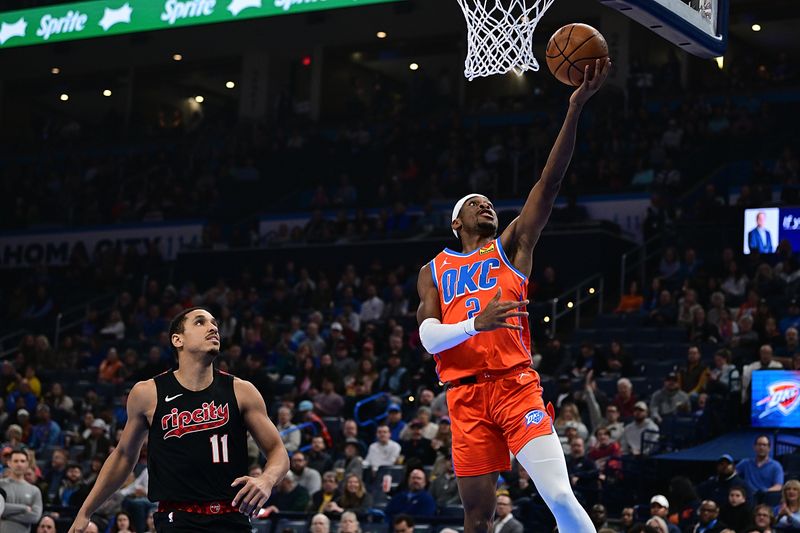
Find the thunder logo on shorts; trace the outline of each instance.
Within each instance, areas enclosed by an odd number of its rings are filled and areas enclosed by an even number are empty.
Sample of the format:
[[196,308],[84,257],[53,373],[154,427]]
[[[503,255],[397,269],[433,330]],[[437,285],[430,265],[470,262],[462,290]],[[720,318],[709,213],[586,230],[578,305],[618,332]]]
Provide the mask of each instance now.
[[[443,323],[454,324],[477,315],[486,304],[496,295],[498,288],[502,288],[502,301],[527,299],[527,277],[513,267],[506,256],[499,238],[466,255],[446,248],[430,262],[434,284],[438,290]],[[523,325],[522,331],[501,328],[484,332],[452,348],[435,355],[439,379],[445,382],[473,375],[486,370],[505,370],[521,364],[531,364],[530,333],[527,319],[511,318],[509,322]]]

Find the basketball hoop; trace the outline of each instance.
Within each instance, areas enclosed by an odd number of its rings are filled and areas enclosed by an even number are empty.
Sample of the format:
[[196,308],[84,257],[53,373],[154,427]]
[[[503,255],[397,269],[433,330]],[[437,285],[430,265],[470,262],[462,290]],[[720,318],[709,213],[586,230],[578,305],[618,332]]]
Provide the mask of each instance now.
[[467,42],[468,48],[465,63],[465,75],[470,81],[477,77],[482,77],[514,71],[519,75],[528,70],[538,71],[539,65],[533,54],[533,33],[539,21],[554,0],[457,0],[463,11],[467,22]]

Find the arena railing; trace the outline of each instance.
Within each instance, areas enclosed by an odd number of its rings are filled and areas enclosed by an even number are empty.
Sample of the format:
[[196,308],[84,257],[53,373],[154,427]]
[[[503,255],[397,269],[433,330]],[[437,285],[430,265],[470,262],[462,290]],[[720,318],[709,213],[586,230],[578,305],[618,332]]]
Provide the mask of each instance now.
[[646,284],[647,268],[648,262],[661,252],[663,247],[663,235],[659,234],[650,238],[641,245],[629,251],[622,254],[620,262],[620,298],[627,292],[627,282],[635,276],[638,277],[640,294],[647,288]]
[[592,300],[597,299],[598,303],[597,309],[599,314],[603,309],[603,303],[605,283],[603,274],[599,273],[585,279],[576,285],[565,291],[557,297],[547,301],[544,305],[549,308],[549,313],[542,318],[543,322],[549,326],[550,336],[555,336],[558,321],[570,313],[574,313],[576,329],[580,324],[582,306]]

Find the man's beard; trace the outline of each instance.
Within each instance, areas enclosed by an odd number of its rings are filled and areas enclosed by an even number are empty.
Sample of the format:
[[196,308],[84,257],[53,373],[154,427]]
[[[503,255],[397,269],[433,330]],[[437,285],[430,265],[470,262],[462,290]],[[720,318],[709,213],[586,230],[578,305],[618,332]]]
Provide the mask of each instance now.
[[479,221],[476,226],[477,231],[480,235],[485,236],[495,236],[497,229],[493,222],[483,221]]

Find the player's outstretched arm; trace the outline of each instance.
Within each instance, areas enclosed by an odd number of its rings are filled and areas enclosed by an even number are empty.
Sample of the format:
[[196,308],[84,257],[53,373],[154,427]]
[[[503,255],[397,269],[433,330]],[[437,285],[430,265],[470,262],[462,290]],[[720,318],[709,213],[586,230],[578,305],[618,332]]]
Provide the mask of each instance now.
[[83,533],[96,509],[121,487],[138,461],[143,443],[148,433],[147,413],[154,411],[156,400],[156,388],[153,380],[136,383],[129,395],[127,405],[128,421],[124,429],[119,443],[105,462],[91,491],[78,513],[70,529],[70,533]]
[[232,481],[231,486],[242,486],[232,502],[233,507],[238,506],[241,513],[255,517],[264,506],[272,493],[273,487],[284,478],[289,468],[288,454],[277,429],[269,418],[264,400],[254,385],[247,381],[236,379],[234,383],[235,392],[245,425],[251,434],[254,440],[266,457],[266,464],[263,472],[259,477],[243,476]]
[[519,217],[509,225],[502,235],[503,246],[510,251],[521,251],[530,256],[549,218],[563,179],[572,157],[574,150],[578,121],[583,107],[590,97],[597,92],[607,78],[611,66],[610,59],[597,60],[593,68],[586,67],[583,82],[570,97],[568,110],[561,129],[552,148],[539,180],[532,189],[523,207]]

